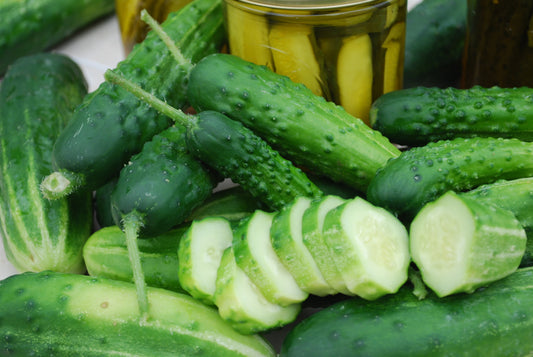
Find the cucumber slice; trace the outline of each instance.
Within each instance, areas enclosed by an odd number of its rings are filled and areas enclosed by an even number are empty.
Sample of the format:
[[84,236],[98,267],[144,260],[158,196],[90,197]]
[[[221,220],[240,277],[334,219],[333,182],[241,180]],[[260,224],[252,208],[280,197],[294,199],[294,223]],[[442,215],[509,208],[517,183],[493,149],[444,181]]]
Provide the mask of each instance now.
[[440,297],[461,292],[472,292],[479,287],[509,275],[518,268],[526,247],[526,233],[516,218],[511,212],[496,206],[486,204],[467,196],[448,191],[436,200],[425,205],[416,216],[410,227],[410,248],[413,261],[419,268],[424,282]]
[[335,290],[327,283],[319,269],[311,254],[303,242],[302,233],[302,218],[305,211],[311,205],[312,199],[305,197],[299,197],[292,203],[286,206],[274,216],[270,232],[272,244],[274,250],[283,264],[295,279],[301,289],[310,294],[322,296],[334,294]]
[[194,221],[181,239],[178,250],[178,275],[182,288],[187,291],[190,295],[206,304],[210,305],[214,304],[213,297],[215,292],[217,272],[224,250],[232,244],[233,236],[232,228],[230,223],[227,219],[220,217],[210,217]]
[[323,223],[326,215],[329,211],[346,202],[346,200],[335,195],[328,195],[312,202],[310,206],[304,213],[302,219],[302,228],[303,242],[309,251],[316,263],[324,278],[335,291],[347,295],[353,295],[347,288],[345,283],[339,271],[333,262],[334,258],[325,243],[322,232],[323,230]]
[[408,236],[407,229],[394,215],[382,208],[373,205],[360,197],[356,197],[330,211],[325,217],[323,229],[324,240],[334,258],[335,263],[344,280],[349,291],[354,294],[371,301],[386,294],[395,293],[406,281],[410,262]]
[[244,220],[234,231],[233,248],[237,265],[244,271],[270,302],[286,306],[304,301],[308,297],[308,293],[304,292],[298,285],[293,277],[280,260],[273,248],[270,237],[270,230],[275,213],[256,210],[249,218]]
[[294,304],[284,307],[270,302],[265,298],[257,287],[242,270],[236,265],[233,248],[229,246],[223,253],[220,266],[218,270],[214,300],[219,312],[220,316],[236,330],[243,334],[251,334],[265,331],[283,326],[294,321],[298,315],[301,309],[301,304]]

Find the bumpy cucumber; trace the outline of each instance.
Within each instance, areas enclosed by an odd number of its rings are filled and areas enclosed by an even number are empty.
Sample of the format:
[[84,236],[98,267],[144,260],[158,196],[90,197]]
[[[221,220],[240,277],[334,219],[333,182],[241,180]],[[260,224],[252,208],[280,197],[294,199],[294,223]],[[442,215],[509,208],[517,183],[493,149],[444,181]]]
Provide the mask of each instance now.
[[411,357],[434,356],[484,356],[491,357],[528,355],[533,349],[533,295],[531,291],[533,284],[533,269],[527,268],[513,272],[510,276],[472,294],[463,294],[442,298],[429,294],[427,298],[420,300],[412,293],[412,289],[408,284],[396,294],[390,295],[378,300],[369,302],[361,299],[350,299],[333,305],[314,314],[297,325],[284,340],[280,356],[285,357],[303,356],[307,357],[331,355],[340,356],[355,356],[359,355],[378,356]]
[[48,49],[84,27],[94,21],[112,13],[114,9],[114,0],[86,0],[82,1],[62,0],[36,0],[32,1],[2,0],[0,4],[0,12],[3,18],[0,29],[0,77],[4,74],[9,65],[19,58],[25,56],[38,53]]
[[96,222],[98,228],[101,228],[116,225],[112,214],[111,205],[111,195],[118,179],[118,176],[108,181],[106,184],[105,184],[96,189],[94,193],[94,206]]
[[450,87],[444,89],[433,87],[429,88],[421,87],[405,89],[385,94],[379,98],[373,103],[371,111],[371,124],[373,128],[380,131],[392,141],[398,144],[413,146],[443,139],[452,139],[456,137],[484,137],[488,136],[517,138],[526,141],[533,141],[533,115],[530,110],[533,103],[533,88],[522,87],[518,88],[482,87],[476,86],[469,89],[459,89]]
[[91,196],[86,192],[52,202],[43,197],[39,189],[40,180],[53,168],[50,160],[53,142],[71,118],[74,108],[80,103],[87,92],[86,82],[80,69],[70,58],[57,54],[37,54],[18,59],[9,68],[0,86],[0,225],[6,254],[9,261],[20,271],[52,270],[66,272],[83,272],[82,247],[90,234],[92,225]]
[[423,205],[435,199],[449,190],[460,192],[469,190],[481,185],[490,183],[502,179],[513,179],[533,176],[533,143],[521,141],[517,139],[489,138],[457,138],[452,140],[439,141],[405,151],[397,158],[390,160],[376,175],[370,184],[367,193],[367,197],[370,202],[389,210],[406,220],[412,219]]
[[245,336],[238,333],[220,318],[217,312],[186,295],[155,288],[149,289],[151,319],[143,320],[137,308],[134,284],[115,280],[91,277],[83,275],[43,272],[17,275],[8,278],[0,283],[0,335],[2,339],[0,350],[2,354],[26,356],[39,355],[69,356],[73,355],[96,356],[134,355],[139,356],[186,356],[199,355],[222,356],[275,356],[273,350],[266,341],[257,336]]
[[221,112],[251,128],[283,156],[300,166],[308,168],[312,172],[325,175],[336,181],[349,184],[361,191],[365,191],[369,182],[377,170],[391,158],[399,155],[399,150],[378,132],[371,129],[361,121],[348,114],[343,108],[315,95],[303,85],[294,83],[287,77],[275,73],[263,66],[259,66],[228,54],[213,54],[206,57],[197,63],[191,72],[187,93],[192,105],[197,111],[212,110]]
[[463,292],[471,293],[476,289],[511,274],[518,268],[526,247],[526,232],[512,212],[500,207],[487,204],[474,198],[448,191],[436,200],[425,205],[415,217],[410,227],[409,241],[412,259],[419,269],[424,282],[440,297]]
[[[154,135],[171,125],[172,121],[118,86],[103,82],[97,90],[85,97],[84,101],[76,110],[70,125],[63,130],[54,145],[53,159],[56,172],[50,174],[43,183],[43,192],[51,198],[63,196],[82,187],[92,189],[100,186],[116,175],[131,156],[141,150],[143,145]],[[176,68],[176,60],[165,44],[152,30],[143,42],[137,45],[124,61],[118,64],[116,70],[134,82],[138,83],[177,107],[181,107],[187,104],[185,89],[188,79],[190,63],[186,62]],[[199,0],[191,3],[180,10],[171,14],[162,25],[168,35],[182,51],[184,57],[194,63],[207,54],[217,51],[224,40],[222,3],[220,0]]]

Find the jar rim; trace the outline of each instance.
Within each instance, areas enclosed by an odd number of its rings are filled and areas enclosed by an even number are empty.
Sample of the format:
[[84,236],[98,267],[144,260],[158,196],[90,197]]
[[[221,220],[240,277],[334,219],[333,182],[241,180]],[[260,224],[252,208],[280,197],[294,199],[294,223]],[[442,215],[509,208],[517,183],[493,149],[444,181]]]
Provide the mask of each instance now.
[[306,10],[311,9],[315,10],[320,9],[334,9],[352,6],[369,6],[384,3],[393,3],[397,0],[323,0],[230,0],[236,2],[261,7],[265,7],[277,9],[296,10]]

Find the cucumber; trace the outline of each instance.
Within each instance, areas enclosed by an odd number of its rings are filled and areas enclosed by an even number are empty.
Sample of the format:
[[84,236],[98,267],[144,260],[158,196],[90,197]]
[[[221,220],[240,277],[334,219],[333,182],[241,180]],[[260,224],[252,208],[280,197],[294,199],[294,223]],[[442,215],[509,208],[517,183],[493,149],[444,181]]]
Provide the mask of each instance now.
[[0,319],[1,353],[10,355],[99,356],[133,355],[140,356],[189,356],[201,354],[215,356],[275,356],[271,346],[260,337],[239,334],[220,318],[217,312],[186,295],[155,288],[149,288],[151,319],[143,320],[137,308],[135,286],[130,283],[109,279],[89,277],[84,275],[43,272],[14,275],[0,282]]
[[270,236],[270,230],[275,213],[265,212],[257,209],[250,217],[243,219],[235,230],[232,245],[237,266],[242,270],[259,289],[266,299],[272,303],[283,306],[287,306],[300,303],[308,297],[308,293],[302,290],[290,272],[283,264],[274,250]]
[[233,248],[230,246],[224,250],[221,260],[221,263],[217,272],[216,287],[214,297],[214,301],[218,309],[220,316],[236,330],[244,334],[252,334],[276,329],[286,325],[294,321],[298,315],[301,309],[301,305],[297,303],[284,306],[271,302],[265,298],[261,291],[252,281],[242,269],[236,264]]
[[348,114],[343,108],[314,94],[302,84],[296,84],[287,77],[274,73],[266,67],[254,64],[232,55],[219,53],[206,56],[198,62],[191,72],[187,93],[190,102],[197,111],[213,110],[224,113],[231,118],[240,121],[260,136],[284,157],[316,174],[327,176],[335,181],[348,184],[360,191],[364,191],[377,170],[390,159],[399,155],[399,150],[377,131],[371,129],[361,121]]
[[405,50],[404,67],[404,89],[419,86],[434,86],[443,88],[459,85],[462,69],[461,63],[467,28],[467,1],[461,0],[422,0],[407,13],[406,18]]
[[462,137],[494,137],[517,138],[524,141],[533,141],[533,115],[530,110],[533,103],[533,88],[523,87],[516,88],[486,87],[475,86],[468,89],[425,87],[410,88],[384,94],[373,103],[370,113],[372,127],[382,133],[395,143],[410,146],[420,146],[432,141]]
[[463,292],[471,293],[478,288],[509,275],[518,268],[526,247],[526,233],[513,213],[503,208],[478,201],[474,198],[448,191],[436,200],[425,205],[415,217],[410,227],[409,240],[412,259],[419,269],[424,283],[428,286],[440,297]]
[[457,138],[452,140],[445,140],[431,143],[405,151],[397,158],[390,160],[376,175],[370,184],[367,193],[367,199],[373,204],[384,207],[400,217],[404,221],[410,221],[425,204],[435,199],[449,190],[460,192],[470,190],[478,186],[496,181],[500,179],[513,179],[533,176],[533,143],[521,141],[517,139],[491,138]]
[[413,356],[484,356],[488,357],[513,356],[527,356],[533,349],[533,295],[531,291],[533,284],[533,268],[526,268],[518,271],[505,278],[471,294],[460,294],[443,298],[439,298],[429,293],[427,298],[420,300],[412,293],[412,288],[408,284],[397,293],[374,301],[370,301],[354,298],[340,302],[318,312],[304,320],[291,330],[283,342],[280,357],[303,356],[307,357],[331,355],[340,356]]
[[407,231],[403,224],[389,212],[382,208],[374,206],[362,198],[356,197],[330,210],[325,216],[323,226],[323,239],[331,254],[333,263],[337,268],[349,292],[353,295],[357,295],[365,299],[374,300],[386,294],[395,293],[407,281],[407,273],[410,262],[408,235]]
[[272,246],[278,257],[296,281],[302,290],[310,294],[322,296],[334,294],[335,290],[327,283],[308,249],[303,242],[303,216],[305,212],[311,205],[312,199],[305,197],[299,197],[276,213],[273,219],[270,231],[270,235]]
[[19,58],[11,65],[1,83],[0,95],[0,233],[8,260],[20,271],[32,271],[49,270],[82,273],[85,269],[82,259],[82,248],[91,233],[93,219],[91,197],[88,192],[81,192],[66,199],[50,201],[43,197],[39,190],[39,185],[42,179],[52,167],[50,160],[53,141],[71,118],[74,109],[87,93],[87,84],[80,68],[70,58],[59,54],[43,53]]
[[114,12],[114,0],[33,0],[29,1],[9,0],[2,0],[0,4],[0,12],[3,18],[0,29],[0,77],[4,75],[9,65],[19,58],[45,51],[83,28],[87,25]]
[[[141,150],[145,142],[150,140],[154,135],[171,126],[172,121],[118,86],[104,82],[93,92],[86,96],[82,104],[78,106],[70,123],[60,134],[55,143],[53,154],[54,170],[43,180],[42,189],[44,194],[51,199],[67,195],[81,189],[94,189],[104,184],[117,175],[129,158]],[[222,0],[197,0],[187,5],[180,10],[169,15],[162,25],[165,31],[181,50],[185,59],[181,59],[182,65],[176,66],[176,60],[165,44],[153,30],[148,33],[146,39],[135,47],[126,58],[117,65],[116,70],[132,81],[141,85],[177,107],[187,106],[186,89],[190,62],[194,63],[207,54],[217,51],[224,41]]]
[[115,177],[94,191],[94,206],[96,223],[98,229],[101,228],[116,225],[112,214],[111,203],[111,195],[118,179],[118,177]]
[[[130,282],[134,282],[132,269],[128,253],[125,234],[118,226],[108,226],[98,230],[91,235],[83,247],[83,257],[89,276],[100,277]],[[187,226],[176,228],[152,238],[139,240],[138,244],[140,259],[147,286],[157,287],[182,293],[186,292],[178,278],[179,261],[177,253],[180,240],[188,227]]]
[[196,299],[206,304],[210,305],[214,304],[214,296],[216,287],[217,271],[221,263],[222,254],[227,247],[231,246],[233,239],[233,232],[231,222],[224,218],[212,216],[193,221],[181,239],[177,250],[179,262],[177,273],[180,283],[187,292]]

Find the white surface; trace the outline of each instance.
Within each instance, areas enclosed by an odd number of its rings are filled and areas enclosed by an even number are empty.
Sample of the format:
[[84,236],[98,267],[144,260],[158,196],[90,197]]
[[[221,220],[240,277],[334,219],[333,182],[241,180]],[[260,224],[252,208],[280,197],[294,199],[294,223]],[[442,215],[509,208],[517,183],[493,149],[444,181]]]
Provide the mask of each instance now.
[[[115,16],[111,16],[96,23],[84,30],[76,34],[53,50],[70,56],[78,63],[86,78],[90,92],[94,91],[104,79],[103,75],[106,69],[111,68],[115,68],[117,63],[125,57],[121,41],[118,22]],[[15,269],[6,259],[1,239],[0,240],[0,280],[18,272]],[[408,0],[408,8],[410,9],[422,0]]]

